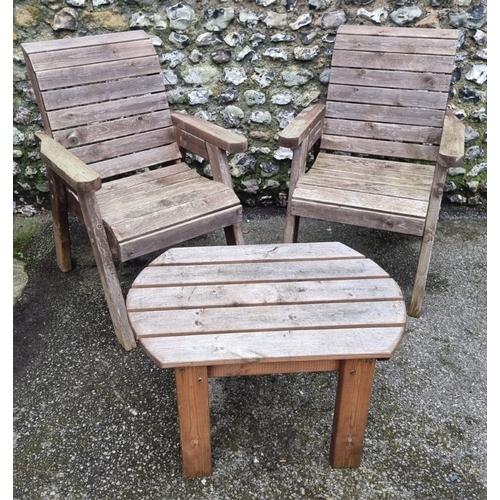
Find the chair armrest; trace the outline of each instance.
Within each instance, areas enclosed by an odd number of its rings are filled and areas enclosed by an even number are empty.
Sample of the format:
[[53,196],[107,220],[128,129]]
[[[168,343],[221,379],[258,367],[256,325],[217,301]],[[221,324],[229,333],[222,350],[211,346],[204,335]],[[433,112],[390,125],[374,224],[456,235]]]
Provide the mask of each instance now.
[[308,139],[310,133],[321,124],[324,118],[326,103],[322,102],[306,108],[298,114],[290,124],[278,134],[278,144],[283,147],[294,149],[300,145],[304,140]]
[[38,132],[34,134],[40,146],[42,158],[50,169],[54,171],[57,175],[73,189],[77,192],[84,193],[93,192],[99,190],[101,186],[101,179],[98,173],[96,172],[75,156],[47,134],[42,132]]
[[200,118],[190,115],[172,112],[171,114],[173,125],[186,132],[193,135],[202,140],[230,153],[236,153],[245,152],[248,146],[246,138]]
[[457,167],[461,166],[464,156],[464,151],[465,137],[464,139],[465,128],[463,124],[454,114],[452,110],[448,109],[445,116],[438,156],[437,164],[444,168]]

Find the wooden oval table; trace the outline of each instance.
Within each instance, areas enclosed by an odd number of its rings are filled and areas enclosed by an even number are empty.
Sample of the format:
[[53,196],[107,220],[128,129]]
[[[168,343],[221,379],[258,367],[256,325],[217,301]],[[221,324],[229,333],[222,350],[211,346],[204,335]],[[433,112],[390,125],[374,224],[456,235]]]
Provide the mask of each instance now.
[[400,289],[393,279],[374,262],[340,242],[264,245],[174,248],[165,252],[140,273],[128,293],[127,310],[137,339],[144,350],[159,367],[175,369],[183,469],[184,477],[206,476],[212,474],[208,379],[214,377],[305,372],[339,371],[330,452],[331,467],[357,467],[360,463],[376,359],[391,359],[402,337],[406,321],[406,308]]

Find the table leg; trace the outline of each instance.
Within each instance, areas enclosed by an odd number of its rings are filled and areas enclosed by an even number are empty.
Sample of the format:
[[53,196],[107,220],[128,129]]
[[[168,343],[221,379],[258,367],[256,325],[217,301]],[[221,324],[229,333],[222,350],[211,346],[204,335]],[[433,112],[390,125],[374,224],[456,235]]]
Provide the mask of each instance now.
[[371,395],[375,365],[375,359],[348,359],[340,362],[338,383],[336,395],[330,455],[330,465],[336,468],[359,467],[363,448],[363,443]]
[[208,383],[207,367],[197,366],[193,367],[184,367],[175,369],[180,434],[180,438],[184,477],[197,477],[208,476],[212,474],[211,442],[210,437],[210,421]]

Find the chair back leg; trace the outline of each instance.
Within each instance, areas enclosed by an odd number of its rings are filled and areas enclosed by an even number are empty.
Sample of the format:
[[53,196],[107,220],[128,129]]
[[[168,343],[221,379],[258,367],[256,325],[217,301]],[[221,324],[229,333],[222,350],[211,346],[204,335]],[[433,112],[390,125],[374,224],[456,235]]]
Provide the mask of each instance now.
[[72,269],[71,256],[71,250],[69,229],[68,216],[68,209],[66,188],[60,180],[51,169],[47,169],[51,202],[51,208],[53,223],[54,240],[56,255],[56,259],[58,266],[63,272],[67,272]]
[[244,245],[244,239],[242,230],[241,223],[237,223],[230,226],[224,228],[226,239],[227,245]]

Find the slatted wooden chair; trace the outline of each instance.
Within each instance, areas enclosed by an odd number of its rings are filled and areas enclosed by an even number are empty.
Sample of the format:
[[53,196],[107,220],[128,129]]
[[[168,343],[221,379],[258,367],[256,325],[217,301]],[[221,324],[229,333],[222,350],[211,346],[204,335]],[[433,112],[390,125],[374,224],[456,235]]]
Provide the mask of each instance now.
[[[45,131],[36,134],[48,172],[57,262],[63,272],[71,269],[68,210],[77,215],[86,225],[118,341],[127,350],[134,348],[135,343],[113,257],[124,261],[224,228],[228,244],[242,244],[242,206],[234,192],[226,154],[246,151],[247,145],[245,138],[193,116],[169,112],[160,64],[149,35],[142,31],[119,33],[23,44],[25,60],[41,114]],[[211,165],[213,181],[200,176],[183,161],[186,149],[207,159]]]
[[[446,110],[459,30],[373,27],[369,26],[343,26],[338,29],[331,64],[331,73],[326,102],[305,109],[279,135],[279,145],[293,149],[293,156],[284,242],[297,242],[299,217],[308,217],[415,235],[422,238],[420,253],[409,312],[414,318],[420,315],[447,169],[462,165],[464,150],[464,127],[451,110]],[[309,152],[313,147],[315,156],[313,166],[306,172],[306,164]]]

